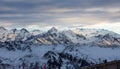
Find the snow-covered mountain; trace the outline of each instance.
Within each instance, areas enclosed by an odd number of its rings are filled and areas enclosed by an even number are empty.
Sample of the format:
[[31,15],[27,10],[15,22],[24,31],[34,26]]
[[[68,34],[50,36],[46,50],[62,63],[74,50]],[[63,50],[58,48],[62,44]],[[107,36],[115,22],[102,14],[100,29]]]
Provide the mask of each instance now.
[[38,69],[35,67],[44,68],[44,66],[49,67],[50,64],[48,63],[58,64],[55,66],[61,66],[61,69],[67,69],[64,67],[69,66],[70,66],[76,69],[78,69],[74,67],[79,67],[87,65],[89,65],[92,63],[103,63],[103,60],[113,61],[114,60],[120,60],[119,58],[120,58],[119,52],[120,52],[119,48],[120,46],[120,35],[111,31],[100,29],[82,29],[66,30],[60,31],[54,27],[50,29],[46,32],[41,32],[40,30],[28,31],[28,30],[24,28],[19,30],[15,29],[10,30],[3,28],[5,27],[0,27],[0,69],[19,69],[24,66],[27,67],[24,69],[29,69],[32,67],[36,69]]
[[1,31],[0,36],[0,41],[2,42],[9,41],[13,41],[20,40],[24,41],[29,37],[32,35],[29,33],[30,32],[25,29],[24,28],[20,30],[15,29],[9,30],[6,29],[2,27],[0,27],[0,33]]
[[24,28],[19,30],[16,29],[8,30],[3,27],[0,27],[0,32],[1,30],[0,37],[0,43],[1,41],[2,45],[4,45],[8,44],[8,43],[12,45],[17,44],[26,43],[30,45],[32,44],[43,45],[61,45],[59,44],[66,45],[76,44],[83,45],[94,46],[109,47],[113,46],[115,47],[120,46],[120,35],[111,31],[109,31],[102,29],[82,29],[68,30],[60,31],[54,27],[50,29],[46,32],[41,32],[40,30],[28,31],[28,30]]
[[44,44],[50,45],[57,44],[78,44],[76,43],[83,45],[89,45],[104,46],[120,46],[120,35],[116,33],[109,31],[101,29],[99,30],[86,29],[82,29],[70,30],[60,31],[57,29],[53,27],[54,28],[52,28],[46,32],[41,34],[35,35],[33,38],[33,36],[27,39],[27,41],[33,42],[34,43],[41,44],[45,45]]
[[82,29],[68,30],[60,31],[54,27],[49,30],[46,32],[44,32],[44,33],[39,30],[29,31],[24,28],[20,30],[15,29],[9,30],[5,29],[4,27],[0,27],[0,32],[1,30],[0,36],[0,40],[1,42],[10,41],[25,41],[38,44],[49,44],[47,45],[52,44],[50,45],[55,44],[78,44],[76,43],[83,44],[87,44],[87,45],[92,43],[94,45],[103,45],[101,46],[105,45],[103,46],[108,45],[120,45],[120,35],[111,31],[106,30],[102,29]]

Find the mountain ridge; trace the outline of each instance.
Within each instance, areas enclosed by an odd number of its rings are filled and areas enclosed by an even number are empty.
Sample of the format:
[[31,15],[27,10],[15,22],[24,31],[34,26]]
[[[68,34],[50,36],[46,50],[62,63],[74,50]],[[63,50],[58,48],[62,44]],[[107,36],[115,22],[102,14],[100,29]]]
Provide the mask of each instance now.
[[120,46],[120,35],[111,31],[106,30],[102,29],[83,29],[67,30],[59,31],[57,28],[53,27],[46,32],[41,32],[37,30],[35,33],[27,30],[27,29],[24,28],[19,30],[15,29],[10,30],[12,31],[6,29],[3,27],[2,26],[0,30],[4,31],[1,34],[0,39],[1,37],[0,41],[2,42],[9,41],[23,41],[30,42],[34,44],[42,44],[42,45],[46,44],[50,45],[59,44],[76,44],[78,43],[82,45],[84,44],[89,45],[89,44],[93,45],[102,46],[100,45],[110,46],[114,45],[116,46]]

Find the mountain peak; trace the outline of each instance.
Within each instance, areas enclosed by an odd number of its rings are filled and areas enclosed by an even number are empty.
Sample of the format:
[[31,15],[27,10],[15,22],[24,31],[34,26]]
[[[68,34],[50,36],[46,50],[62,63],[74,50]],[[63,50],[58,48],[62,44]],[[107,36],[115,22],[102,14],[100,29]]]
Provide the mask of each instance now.
[[15,29],[11,29],[11,30],[15,35],[16,30],[17,31],[16,27]]
[[28,32],[29,32],[27,29],[23,28],[19,31]]
[[53,33],[59,31],[54,27],[53,27],[49,30],[47,31]]
[[54,27],[53,27],[49,30],[56,30],[56,31],[58,30]]

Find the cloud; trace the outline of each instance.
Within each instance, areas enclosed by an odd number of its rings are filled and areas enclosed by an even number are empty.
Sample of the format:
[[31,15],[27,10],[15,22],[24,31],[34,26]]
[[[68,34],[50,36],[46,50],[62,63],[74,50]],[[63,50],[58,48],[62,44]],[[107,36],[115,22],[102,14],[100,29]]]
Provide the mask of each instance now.
[[90,25],[83,27],[86,28],[91,28],[104,29],[110,30],[120,34],[120,28],[119,30],[120,26],[120,23],[102,23],[100,24]]
[[120,10],[119,8],[120,4],[120,0],[0,0],[0,22],[1,26],[4,22],[4,25],[2,26],[13,27],[19,27],[17,28],[26,27],[31,28],[37,26],[37,28],[42,27],[48,27],[46,28],[53,26],[60,27],[64,26],[65,27],[82,27],[91,25],[95,25],[103,23],[107,22],[106,23],[106,24],[109,23],[109,24],[120,23]]

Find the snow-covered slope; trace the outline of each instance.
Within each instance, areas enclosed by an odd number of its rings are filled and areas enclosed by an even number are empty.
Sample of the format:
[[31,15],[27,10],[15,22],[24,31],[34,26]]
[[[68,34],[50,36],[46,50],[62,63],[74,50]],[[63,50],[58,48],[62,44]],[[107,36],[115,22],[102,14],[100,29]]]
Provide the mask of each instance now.
[[33,67],[33,68],[38,66],[38,67],[42,69],[46,63],[46,67],[49,67],[49,61],[54,62],[59,66],[61,63],[61,68],[64,69],[69,65],[73,67],[73,69],[78,69],[74,67],[78,67],[88,65],[91,63],[103,63],[104,60],[112,61],[115,60],[120,60],[119,57],[120,59],[119,51],[120,53],[120,35],[111,31],[100,29],[84,29],[68,30],[60,31],[54,27],[44,33],[39,30],[29,31],[24,28],[20,30],[15,29],[9,30],[5,29],[4,27],[0,27],[0,69],[5,69],[4,66],[7,69],[19,69],[25,64],[26,69],[30,69],[32,65]]
[[74,43],[81,43],[85,41],[86,39],[86,37],[81,34],[76,34],[71,30],[67,30],[69,31],[63,31],[62,33],[67,37]]
[[[4,48],[0,48],[0,58],[1,64],[9,64],[11,67],[11,69],[14,67],[16,69],[20,69],[18,68],[23,66],[22,65],[24,62],[26,65],[26,69],[29,68],[30,68],[30,64],[34,64],[34,66],[36,62],[39,63],[39,67],[41,68],[42,67],[46,64],[46,67],[50,58],[51,60],[51,57],[55,57],[55,58],[57,62],[60,56],[63,62],[61,68],[62,69],[66,69],[67,64],[71,62],[72,62],[71,66],[72,64],[75,68],[74,64],[77,63],[76,65],[80,66],[78,65],[82,63],[78,61],[81,61],[86,60],[88,64],[89,63],[90,64],[91,62],[95,64],[103,63],[104,59],[105,60],[109,61],[120,60],[120,56],[119,54],[120,50],[119,50],[120,48],[106,48],[96,47],[92,46],[94,47],[84,46],[78,46],[74,45],[72,46],[56,45],[57,46],[51,45],[52,46],[48,45],[49,46],[45,45],[41,45],[43,46],[31,46],[31,51],[26,50],[24,51],[20,50],[12,51],[8,51],[8,50]],[[2,54],[5,53],[7,54]]]
[[103,29],[86,29],[80,28],[82,29],[76,28],[78,29],[74,29],[73,32],[75,32],[77,34],[81,34],[89,38],[92,37],[96,36],[101,35],[109,34],[115,37],[119,37],[120,39],[120,35],[114,32]]

